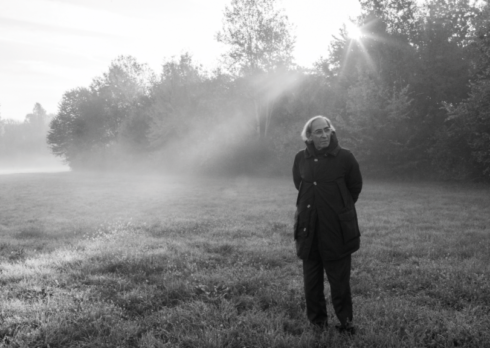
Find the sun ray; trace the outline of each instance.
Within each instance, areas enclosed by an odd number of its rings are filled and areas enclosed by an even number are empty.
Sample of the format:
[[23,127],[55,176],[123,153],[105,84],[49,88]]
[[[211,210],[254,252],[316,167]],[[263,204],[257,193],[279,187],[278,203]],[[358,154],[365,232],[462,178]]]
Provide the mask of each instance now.
[[356,41],[360,40],[363,36],[362,30],[356,25],[350,21],[345,24],[348,37],[353,40],[357,40]]
[[360,27],[350,21],[344,24],[344,37],[348,40],[346,52],[343,60],[340,75],[343,75],[350,55],[353,54],[353,50],[357,48],[364,58],[367,67],[373,71],[374,71],[378,68],[371,55],[366,47],[367,41],[376,41],[383,44],[393,46],[402,49],[406,49],[407,46],[388,36],[380,35],[376,35],[367,30],[366,29],[369,23]]
[[372,70],[376,70],[376,65],[372,59],[368,51],[364,45],[362,41],[359,41],[357,42],[359,46],[361,51],[363,54],[368,65]]

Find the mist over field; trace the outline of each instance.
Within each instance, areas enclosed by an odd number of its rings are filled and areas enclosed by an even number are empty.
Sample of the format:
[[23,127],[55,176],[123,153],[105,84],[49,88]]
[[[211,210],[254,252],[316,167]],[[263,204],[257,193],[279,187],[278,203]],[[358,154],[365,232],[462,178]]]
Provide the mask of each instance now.
[[[6,347],[244,347],[489,347],[490,295],[490,193],[488,187],[367,181],[356,206],[361,230],[361,249],[353,255],[351,284],[358,334],[352,338],[338,335],[333,328],[318,333],[306,320],[301,260],[296,257],[292,231],[296,192],[291,179],[242,176],[231,178],[198,178],[191,176],[138,175],[89,172],[0,175],[0,321],[0,343]],[[333,309],[328,300],[329,322],[335,324]]]
[[482,182],[490,179],[488,90],[489,68],[489,6],[486,2],[463,0],[452,2],[431,0],[421,3],[411,0],[368,1],[362,3],[360,15],[339,28],[329,45],[329,55],[318,58],[311,68],[295,64],[295,44],[294,25],[277,2],[273,0],[250,2],[235,0],[224,8],[222,26],[214,38],[226,48],[219,58],[219,67],[209,72],[189,53],[163,59],[159,71],[129,55],[122,55],[113,60],[106,70],[85,86],[73,86],[62,94],[56,114],[48,114],[38,102],[22,123],[0,118],[0,158],[37,153],[49,150],[75,171],[131,171],[138,168],[143,172],[278,176],[289,175],[293,155],[303,147],[299,134],[305,122],[315,115],[328,116],[335,127],[340,144],[354,153],[366,175],[373,178],[414,179]]
[[24,122],[17,122],[9,119],[3,120],[0,116],[0,175],[4,174],[69,171],[69,167],[61,158],[57,157],[53,154],[46,141],[50,122],[55,116],[48,114],[39,103],[36,103],[32,112],[26,115]]
[[70,167],[61,160],[51,155],[40,157],[33,157],[21,155],[14,158],[2,158],[0,161],[0,175],[5,174],[28,173],[40,173],[59,172],[70,171]]

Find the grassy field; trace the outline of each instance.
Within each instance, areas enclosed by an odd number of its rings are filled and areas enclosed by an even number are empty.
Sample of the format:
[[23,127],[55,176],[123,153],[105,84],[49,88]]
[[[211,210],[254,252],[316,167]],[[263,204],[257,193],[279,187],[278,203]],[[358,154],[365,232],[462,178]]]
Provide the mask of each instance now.
[[329,302],[330,329],[322,332],[310,327],[305,318],[301,263],[295,256],[292,238],[292,219],[296,192],[290,180],[241,178],[212,180],[181,177],[142,177],[58,173],[56,174],[0,175],[0,347],[343,347],[490,347],[490,189],[427,184],[367,182],[357,205],[362,233],[361,250],[353,255],[352,286],[357,336],[341,337],[333,328],[336,320]]

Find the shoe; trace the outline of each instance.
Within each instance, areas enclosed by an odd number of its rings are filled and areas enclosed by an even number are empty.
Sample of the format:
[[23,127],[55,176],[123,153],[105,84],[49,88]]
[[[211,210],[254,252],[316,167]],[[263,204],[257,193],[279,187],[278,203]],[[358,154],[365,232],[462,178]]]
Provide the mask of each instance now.
[[355,335],[356,331],[355,327],[350,323],[345,323],[347,324],[337,324],[335,327],[336,329],[340,334]]

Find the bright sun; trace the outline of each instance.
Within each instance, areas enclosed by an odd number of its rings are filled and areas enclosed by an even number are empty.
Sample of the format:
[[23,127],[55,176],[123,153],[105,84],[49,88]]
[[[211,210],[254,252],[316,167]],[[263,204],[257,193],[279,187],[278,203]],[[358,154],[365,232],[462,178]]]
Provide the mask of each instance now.
[[362,32],[359,27],[358,27],[354,24],[352,22],[348,22],[347,21],[346,26],[347,33],[349,37],[350,38],[354,40],[359,40],[361,39],[363,35]]

